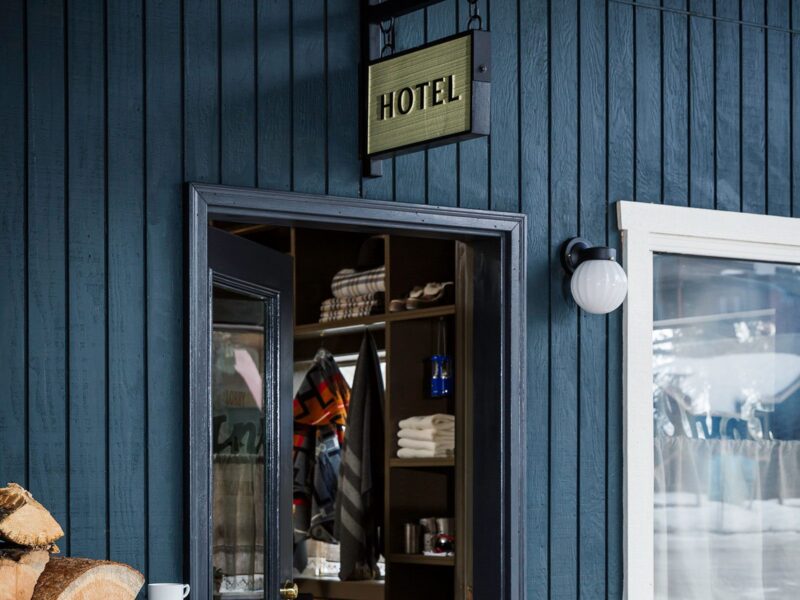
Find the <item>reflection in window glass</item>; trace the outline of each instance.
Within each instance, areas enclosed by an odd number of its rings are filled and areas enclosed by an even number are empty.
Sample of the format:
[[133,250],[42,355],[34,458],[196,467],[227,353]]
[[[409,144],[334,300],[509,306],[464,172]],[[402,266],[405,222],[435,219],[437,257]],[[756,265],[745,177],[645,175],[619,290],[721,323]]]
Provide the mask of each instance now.
[[655,598],[676,600],[709,599],[774,599],[800,598],[800,368],[800,266],[677,255],[655,255],[654,262],[653,386],[655,470]]
[[213,306],[212,356],[213,458],[213,560],[215,597],[240,598],[249,592],[248,598],[264,596],[264,475],[264,422],[265,306],[263,300],[250,298],[215,288]]

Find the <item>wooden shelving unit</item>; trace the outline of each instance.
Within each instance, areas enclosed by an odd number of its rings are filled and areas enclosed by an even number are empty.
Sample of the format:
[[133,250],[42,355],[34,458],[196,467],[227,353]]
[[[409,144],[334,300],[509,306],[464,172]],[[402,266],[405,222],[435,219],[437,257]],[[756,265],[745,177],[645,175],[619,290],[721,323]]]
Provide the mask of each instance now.
[[[461,347],[457,335],[456,324],[460,309],[458,302],[454,300],[453,304],[435,309],[426,309],[428,319],[393,319],[386,323],[387,376],[386,387],[386,504],[387,600],[405,600],[419,595],[421,589],[426,597],[448,600],[458,598],[458,590],[463,589],[464,564],[460,556],[437,557],[420,554],[404,554],[404,525],[429,517],[455,518],[456,524],[455,537],[464,533],[459,525],[463,503],[457,494],[463,475],[457,467],[457,457],[404,459],[397,458],[399,421],[412,416],[439,413],[455,414],[457,421],[461,418],[461,391],[457,387],[449,397],[431,398],[425,393],[424,384],[430,376],[426,360],[435,350],[439,325],[443,321],[447,332],[447,352],[455,361]],[[392,290],[403,290],[428,281],[456,281],[456,288],[461,284],[457,279],[456,242],[448,240],[417,239],[393,236],[389,239],[390,251],[387,266]],[[409,317],[413,313],[395,313]]]
[[[467,403],[469,386],[464,384],[469,362],[464,359],[468,346],[465,324],[468,320],[465,244],[454,240],[383,235],[386,271],[384,312],[365,317],[319,324],[319,305],[331,295],[330,282],[339,269],[355,266],[360,246],[374,232],[320,231],[294,227],[278,229],[258,226],[240,229],[239,234],[291,255],[294,260],[295,360],[310,360],[321,346],[338,355],[358,353],[365,328],[371,330],[380,349],[386,350],[385,404],[384,495],[386,582],[342,582],[335,579],[298,579],[300,591],[313,594],[315,598],[354,600],[404,600],[421,595],[440,600],[466,600],[469,594],[471,561],[466,550],[469,546],[468,452],[465,437],[469,431]],[[398,422],[411,416],[448,412],[456,416],[456,453],[452,458],[397,459]],[[430,517],[455,518],[456,555],[445,557],[403,554],[403,526]],[[435,351],[438,328],[443,321],[447,331],[448,353],[452,358],[456,376],[453,395],[443,398],[428,398],[425,392],[425,382],[430,375],[426,361]],[[455,281],[442,305],[408,311],[388,312],[388,305],[392,298],[402,298],[415,286],[444,281]]]

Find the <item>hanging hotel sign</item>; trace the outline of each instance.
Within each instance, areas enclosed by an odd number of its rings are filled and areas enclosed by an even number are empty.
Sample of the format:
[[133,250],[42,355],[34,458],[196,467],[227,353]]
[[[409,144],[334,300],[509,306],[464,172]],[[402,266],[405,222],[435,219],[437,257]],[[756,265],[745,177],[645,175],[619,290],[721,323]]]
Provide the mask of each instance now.
[[487,31],[472,30],[438,42],[371,62],[367,74],[367,105],[366,152],[369,158],[378,159],[490,134],[490,35]]

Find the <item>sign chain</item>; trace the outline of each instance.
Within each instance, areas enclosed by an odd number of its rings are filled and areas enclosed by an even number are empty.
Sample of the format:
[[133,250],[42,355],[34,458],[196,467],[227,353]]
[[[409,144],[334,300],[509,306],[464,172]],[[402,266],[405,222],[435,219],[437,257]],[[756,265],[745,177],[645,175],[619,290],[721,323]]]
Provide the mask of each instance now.
[[479,13],[478,0],[468,0],[469,4],[469,19],[467,25],[467,30],[482,30],[482,18]]
[[380,28],[383,40],[383,45],[381,51],[381,57],[388,56],[394,54],[395,44],[395,20],[393,16],[387,21],[382,21],[380,24]]

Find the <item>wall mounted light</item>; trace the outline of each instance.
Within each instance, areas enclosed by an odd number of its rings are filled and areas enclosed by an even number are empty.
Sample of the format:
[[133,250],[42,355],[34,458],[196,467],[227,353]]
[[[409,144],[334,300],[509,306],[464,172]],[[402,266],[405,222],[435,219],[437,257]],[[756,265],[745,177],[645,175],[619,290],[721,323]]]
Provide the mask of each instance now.
[[570,290],[575,301],[584,311],[595,314],[607,314],[619,307],[627,294],[627,276],[616,260],[616,249],[600,246],[593,246],[583,238],[575,237],[565,242],[562,247],[562,266],[571,275]]

